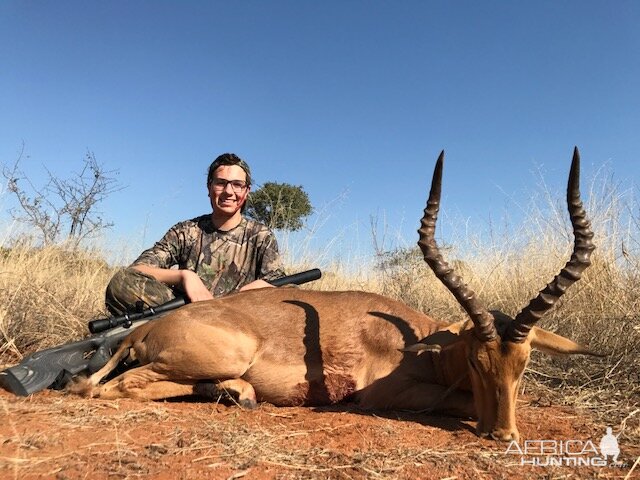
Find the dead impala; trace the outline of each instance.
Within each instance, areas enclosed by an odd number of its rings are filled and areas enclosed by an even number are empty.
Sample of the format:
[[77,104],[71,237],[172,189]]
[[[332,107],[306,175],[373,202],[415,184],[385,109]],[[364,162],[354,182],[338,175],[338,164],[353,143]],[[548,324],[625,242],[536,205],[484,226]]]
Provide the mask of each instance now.
[[[568,184],[567,201],[575,238],[573,254],[563,270],[514,318],[486,309],[440,255],[434,236],[439,205],[444,151],[436,163],[429,197],[419,231],[419,244],[427,263],[464,309],[470,319],[451,324],[442,323],[395,300],[371,293],[354,291],[328,292],[303,290],[295,288],[270,288],[239,293],[218,299],[190,304],[131,332],[104,368],[72,386],[70,391],[88,396],[109,399],[125,397],[152,400],[192,394],[217,398],[222,392],[231,393],[242,406],[255,408],[257,400],[280,406],[325,405],[350,400],[367,409],[387,409],[426,410],[478,419],[477,434],[501,440],[518,439],[515,412],[519,384],[533,348],[556,354],[595,354],[571,340],[535,326],[536,322],[550,309],[567,288],[579,279],[594,249],[592,234],[579,193],[579,155],[575,148]],[[126,357],[136,358],[141,364],[101,385],[101,381]]]

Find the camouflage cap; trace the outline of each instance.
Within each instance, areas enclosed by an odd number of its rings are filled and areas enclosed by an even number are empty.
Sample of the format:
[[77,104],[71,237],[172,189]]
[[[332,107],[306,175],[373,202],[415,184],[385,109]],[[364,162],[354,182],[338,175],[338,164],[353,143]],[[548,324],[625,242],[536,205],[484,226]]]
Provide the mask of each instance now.
[[223,166],[236,165],[242,168],[246,174],[246,181],[247,185],[251,185],[252,183],[250,167],[245,161],[238,156],[232,153],[225,153],[218,156],[209,166],[207,178],[207,185],[208,187],[213,179],[214,173],[219,167]]

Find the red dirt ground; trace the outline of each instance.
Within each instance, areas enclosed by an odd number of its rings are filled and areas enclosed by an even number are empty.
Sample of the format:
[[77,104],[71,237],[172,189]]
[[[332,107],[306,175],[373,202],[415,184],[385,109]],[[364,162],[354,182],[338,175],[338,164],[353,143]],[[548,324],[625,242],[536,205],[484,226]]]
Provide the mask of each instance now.
[[[603,467],[587,466],[522,466],[519,453],[505,454],[508,444],[478,438],[474,433],[475,422],[422,414],[398,412],[363,412],[351,405],[329,408],[278,408],[265,404],[250,412],[239,407],[193,401],[152,402],[88,400],[48,390],[22,399],[0,389],[0,479],[119,479],[132,478],[175,479],[221,479],[396,478],[400,479],[535,478],[639,478],[640,466],[631,471],[640,453],[639,446],[621,444],[620,465]],[[606,425],[594,425],[587,416],[565,408],[535,406],[522,401],[517,412],[522,440],[590,440],[597,447],[605,431]]]

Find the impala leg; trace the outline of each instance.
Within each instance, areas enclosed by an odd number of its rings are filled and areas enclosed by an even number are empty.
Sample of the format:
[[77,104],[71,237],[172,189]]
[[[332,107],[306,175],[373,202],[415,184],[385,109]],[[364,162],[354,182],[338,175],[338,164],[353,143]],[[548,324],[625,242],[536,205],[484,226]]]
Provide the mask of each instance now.
[[203,382],[197,383],[194,387],[194,393],[203,396],[216,399],[225,394],[232,396],[237,401],[240,406],[249,409],[257,408],[257,402],[254,388],[251,384],[242,379],[232,379],[216,382]]
[[149,364],[130,370],[104,384],[94,389],[92,396],[105,399],[132,398],[140,400],[156,400],[174,397],[194,394],[194,386],[196,382],[193,380],[170,380],[166,374],[155,372],[152,368],[154,364]]

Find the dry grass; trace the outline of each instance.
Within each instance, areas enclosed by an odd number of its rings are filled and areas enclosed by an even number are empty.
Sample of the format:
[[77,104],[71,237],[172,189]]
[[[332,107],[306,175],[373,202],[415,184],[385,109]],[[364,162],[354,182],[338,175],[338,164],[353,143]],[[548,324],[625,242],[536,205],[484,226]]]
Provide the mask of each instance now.
[[0,247],[0,361],[13,362],[28,353],[79,338],[87,334],[87,321],[94,317],[104,315],[104,289],[113,271],[103,259],[102,253],[95,251],[68,250],[60,246],[34,248],[31,244],[18,242],[8,247]]

